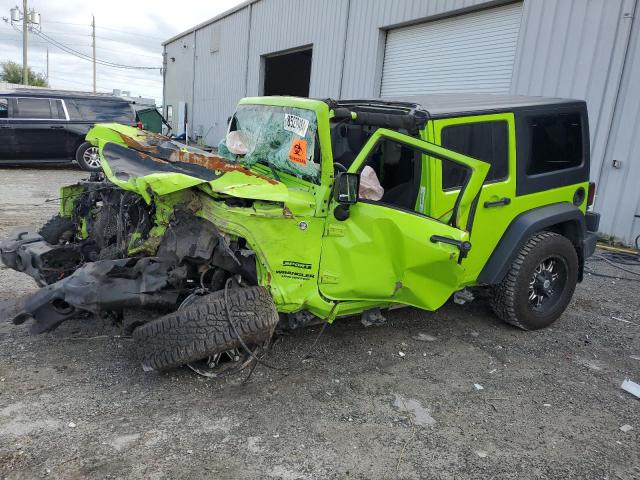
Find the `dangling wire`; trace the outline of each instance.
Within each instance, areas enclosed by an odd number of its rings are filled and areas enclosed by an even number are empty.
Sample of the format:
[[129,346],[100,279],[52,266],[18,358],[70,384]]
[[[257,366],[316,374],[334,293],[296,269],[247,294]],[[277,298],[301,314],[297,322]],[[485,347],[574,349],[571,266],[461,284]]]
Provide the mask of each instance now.
[[[306,353],[293,365],[288,367],[278,367],[266,362],[259,358],[251,351],[242,338],[238,329],[232,319],[229,307],[228,294],[228,288],[233,279],[229,278],[225,283],[224,292],[224,301],[227,318],[240,344],[247,354],[256,361],[244,383],[249,380],[257,363],[263,365],[268,368],[278,371],[291,371],[292,368],[298,365],[311,355],[328,324],[328,321],[325,321],[318,335],[313,343]],[[336,302],[329,314],[328,319],[332,316],[338,304]]]

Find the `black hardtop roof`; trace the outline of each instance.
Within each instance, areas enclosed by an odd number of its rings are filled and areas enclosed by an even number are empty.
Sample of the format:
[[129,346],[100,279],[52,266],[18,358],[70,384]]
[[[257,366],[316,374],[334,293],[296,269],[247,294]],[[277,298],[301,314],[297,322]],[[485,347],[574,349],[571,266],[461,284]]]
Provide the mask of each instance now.
[[0,90],[0,96],[13,97],[26,97],[49,98],[90,98],[109,101],[113,101],[130,103],[134,103],[132,101],[105,93],[95,93],[87,92],[45,89],[14,88],[14,89]]
[[507,111],[540,106],[558,105],[585,104],[583,100],[568,99],[536,96],[473,93],[452,93],[448,94],[431,94],[404,96],[396,98],[387,98],[352,100],[338,100],[337,104],[344,107],[369,106],[377,106],[393,109],[398,108],[413,111],[423,111],[430,117],[434,117],[465,113],[479,113],[486,112]]

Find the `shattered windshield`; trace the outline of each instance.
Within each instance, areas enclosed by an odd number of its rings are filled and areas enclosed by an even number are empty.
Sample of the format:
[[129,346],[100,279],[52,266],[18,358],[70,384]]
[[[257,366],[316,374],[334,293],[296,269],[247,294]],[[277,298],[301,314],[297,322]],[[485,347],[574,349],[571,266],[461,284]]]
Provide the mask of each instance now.
[[277,177],[277,171],[289,173],[297,177],[318,183],[320,178],[320,159],[316,149],[317,122],[315,113],[310,110],[288,107],[253,105],[240,105],[231,123],[227,136],[219,145],[219,155],[230,160],[248,166],[260,163],[269,166]]

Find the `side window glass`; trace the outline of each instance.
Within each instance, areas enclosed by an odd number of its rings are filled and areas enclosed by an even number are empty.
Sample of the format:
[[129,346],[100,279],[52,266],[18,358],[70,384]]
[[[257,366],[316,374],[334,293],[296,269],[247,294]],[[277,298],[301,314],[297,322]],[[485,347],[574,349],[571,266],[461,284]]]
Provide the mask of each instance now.
[[124,123],[131,123],[135,122],[133,110],[128,102],[94,99],[76,99],[75,103],[83,119],[89,121],[106,121]]
[[66,101],[65,99],[65,104],[70,120],[83,120],[83,119],[78,108],[76,104],[76,100],[72,99],[67,99]]
[[31,98],[17,98],[16,101],[17,108],[15,114],[15,118],[28,119],[52,119],[51,105],[49,99]]
[[4,98],[0,98],[0,119],[4,119],[8,118],[8,99]]
[[[441,136],[441,145],[446,148],[489,163],[491,166],[485,182],[493,182],[506,179],[508,175],[508,124],[504,121],[491,121],[448,126],[442,129]],[[451,162],[444,162],[442,166],[442,190],[461,188],[466,177],[466,169]]]
[[529,118],[527,122],[531,141],[529,161],[527,168],[527,175],[535,175],[580,166],[583,159],[582,127],[580,114],[576,113],[536,116]]
[[51,99],[53,117],[62,120],[66,120],[66,118],[63,106],[62,100],[58,99]]
[[398,142],[386,139],[379,142],[369,155],[360,169],[361,176],[359,198],[376,201],[389,205],[407,210],[415,210],[420,186],[422,153],[414,148]]

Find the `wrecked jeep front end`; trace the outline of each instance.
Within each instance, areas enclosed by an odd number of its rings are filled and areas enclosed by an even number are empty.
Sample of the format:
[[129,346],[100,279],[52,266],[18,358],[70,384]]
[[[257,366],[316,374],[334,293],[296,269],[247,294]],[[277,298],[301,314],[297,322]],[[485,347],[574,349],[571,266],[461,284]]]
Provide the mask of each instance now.
[[[1,260],[9,267],[32,276],[41,289],[32,295],[14,302],[12,315],[15,323],[21,323],[32,316],[34,320],[32,331],[38,333],[51,330],[65,320],[85,311],[100,314],[106,312],[120,312],[125,308],[139,307],[172,310],[193,288],[200,287],[213,291],[221,289],[226,275],[238,274],[247,282],[255,281],[255,260],[246,255],[238,257],[239,247],[218,231],[213,224],[195,215],[198,195],[191,193],[174,194],[148,205],[140,195],[120,189],[108,181],[88,181],[63,189],[63,207],[59,218],[68,219],[71,230],[55,244],[49,243],[39,232],[18,230],[0,244]],[[215,272],[216,268],[224,269],[224,274]]]
[[20,228],[0,243],[0,257],[7,266],[32,276],[41,288],[33,294],[0,305],[0,316],[19,324],[31,319],[33,333],[50,331],[71,317],[97,315],[120,319],[125,309],[141,308],[159,311],[129,325],[145,368],[164,369],[188,363],[198,373],[219,369],[223,357],[240,367],[256,360],[255,354],[266,349],[276,327],[295,328],[335,318],[335,303],[319,295],[317,275],[332,177],[330,147],[320,150],[317,140],[327,143],[329,110],[326,103],[314,100],[282,98],[261,106],[242,105],[230,125],[241,143],[215,154],[180,144],[164,136],[116,124],[97,124],[88,134],[86,139],[99,148],[103,171],[86,181],[62,188],[60,213],[38,231]]
[[[101,127],[94,134],[112,141],[101,145],[107,177],[95,174],[87,181],[62,188],[60,214],[52,219],[58,231],[53,232],[45,227],[39,230],[18,229],[0,243],[0,257],[6,266],[31,276],[41,288],[35,294],[3,304],[3,312],[17,324],[33,317],[32,332],[39,333],[52,330],[62,322],[84,311],[99,314],[137,307],[172,310],[197,287],[209,291],[220,290],[229,276],[237,276],[244,285],[256,285],[256,257],[243,240],[224,234],[202,215],[203,204],[213,201],[206,182],[220,177],[226,172],[234,172],[255,179],[253,184],[274,183],[271,179],[260,178],[238,165],[230,165],[214,155],[195,149],[186,149],[158,135],[134,132],[123,126]],[[220,201],[234,202],[234,198],[222,194]],[[128,146],[113,141],[115,135]]]

